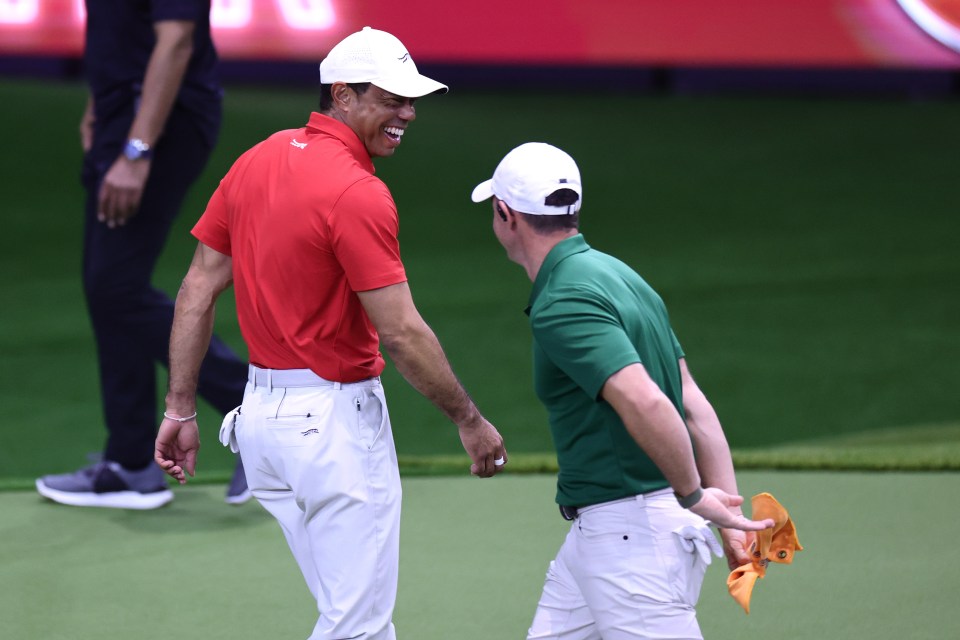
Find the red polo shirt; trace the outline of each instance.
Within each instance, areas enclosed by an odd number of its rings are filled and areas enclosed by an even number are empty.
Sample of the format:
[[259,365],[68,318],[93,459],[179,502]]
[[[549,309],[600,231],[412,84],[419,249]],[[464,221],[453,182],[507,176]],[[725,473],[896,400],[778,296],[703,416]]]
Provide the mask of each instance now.
[[349,127],[327,116],[313,112],[305,128],[278,132],[243,154],[224,177],[192,232],[200,242],[232,258],[238,320],[253,364],[270,369],[308,368],[327,380],[349,382],[379,375],[385,366],[376,333],[355,292],[380,288],[406,281],[398,243],[399,222],[395,204],[385,184],[373,175],[374,166],[363,144]]

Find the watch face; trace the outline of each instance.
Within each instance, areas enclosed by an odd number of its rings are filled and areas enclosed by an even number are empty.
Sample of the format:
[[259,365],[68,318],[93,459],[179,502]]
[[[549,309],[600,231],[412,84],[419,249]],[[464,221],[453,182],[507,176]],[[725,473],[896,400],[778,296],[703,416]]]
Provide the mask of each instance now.
[[138,139],[131,139],[126,144],[123,152],[126,158],[130,160],[147,159],[151,158],[151,153],[149,145]]

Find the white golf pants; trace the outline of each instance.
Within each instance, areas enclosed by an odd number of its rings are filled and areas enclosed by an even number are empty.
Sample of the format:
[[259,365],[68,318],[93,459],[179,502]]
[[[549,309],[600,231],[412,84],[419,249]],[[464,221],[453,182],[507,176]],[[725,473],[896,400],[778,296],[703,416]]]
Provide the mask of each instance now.
[[680,507],[671,489],[651,493],[583,508],[572,525],[563,545],[548,570],[543,590],[528,636],[528,640],[587,640],[698,639],[703,638],[696,619],[695,607],[711,552],[718,556],[722,553],[719,543],[703,519]]
[[378,378],[347,384],[326,381],[307,370],[264,370],[251,366],[250,380],[233,430],[253,496],[278,520],[290,548],[317,603],[320,616],[308,640],[394,640],[393,611],[397,591],[401,489],[396,454],[383,390]]

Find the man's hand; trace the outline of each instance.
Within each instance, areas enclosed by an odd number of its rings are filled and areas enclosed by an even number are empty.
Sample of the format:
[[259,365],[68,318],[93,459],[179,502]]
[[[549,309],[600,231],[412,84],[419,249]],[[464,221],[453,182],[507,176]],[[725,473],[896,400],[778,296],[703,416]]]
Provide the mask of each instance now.
[[115,161],[106,174],[99,191],[98,208],[98,220],[111,228],[124,225],[138,210],[149,173],[151,160],[146,159],[130,160],[122,156]]
[[156,440],[155,449],[155,461],[165,472],[174,478],[181,484],[185,484],[187,480],[186,475],[194,476],[197,453],[200,445],[198,426],[195,420],[181,422],[165,418],[160,426]]
[[501,436],[494,426],[481,416],[477,419],[459,426],[459,434],[465,450],[472,460],[471,473],[482,478],[491,477],[504,469],[508,457]]
[[730,571],[747,564],[750,564],[753,560],[749,552],[750,546],[756,538],[755,533],[732,529],[720,529],[720,533],[723,544],[724,552]]
[[753,521],[738,513],[734,512],[732,508],[739,507],[743,502],[743,497],[727,493],[721,489],[712,487],[703,489],[704,494],[700,501],[691,507],[689,510],[723,529],[735,529],[745,531],[757,531],[774,527],[774,522],[771,518],[760,521]]

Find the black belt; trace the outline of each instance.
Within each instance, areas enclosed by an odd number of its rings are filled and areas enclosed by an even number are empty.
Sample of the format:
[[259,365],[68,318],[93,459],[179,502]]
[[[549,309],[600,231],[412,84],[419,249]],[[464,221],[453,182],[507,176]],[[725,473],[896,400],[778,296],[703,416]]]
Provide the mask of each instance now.
[[561,516],[567,521],[571,521],[575,520],[578,514],[578,507],[574,506],[558,505]]

